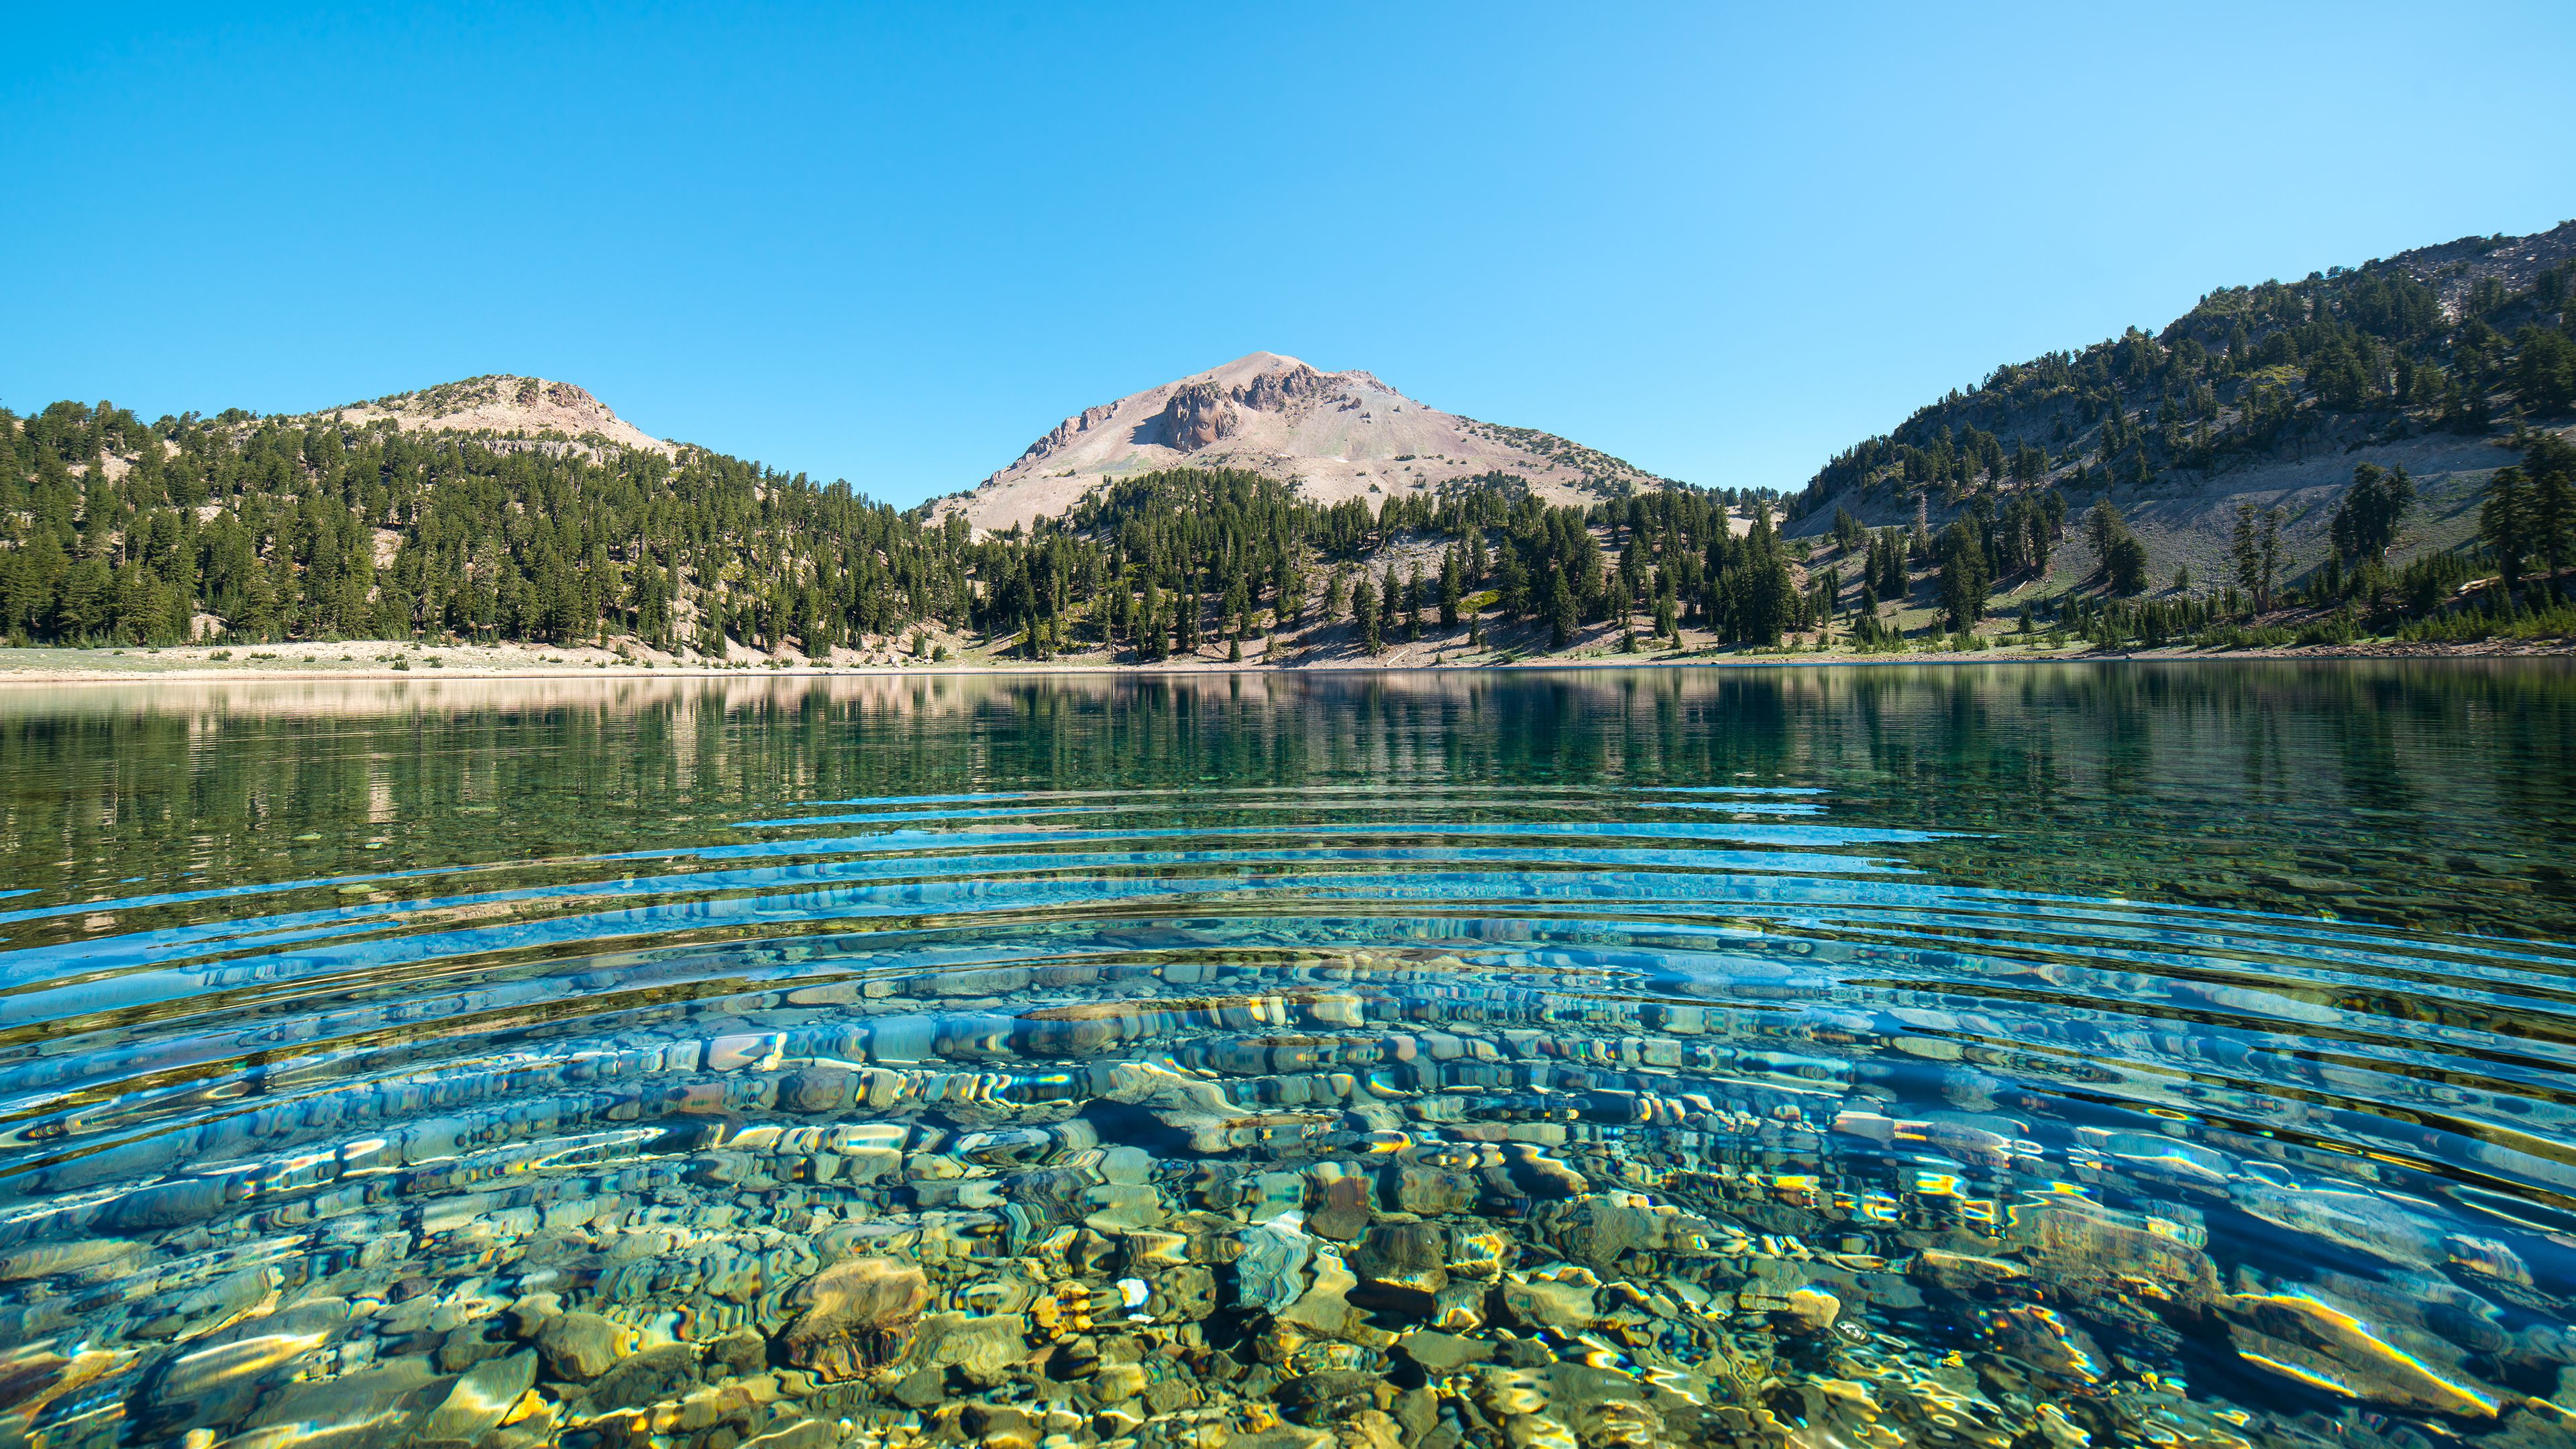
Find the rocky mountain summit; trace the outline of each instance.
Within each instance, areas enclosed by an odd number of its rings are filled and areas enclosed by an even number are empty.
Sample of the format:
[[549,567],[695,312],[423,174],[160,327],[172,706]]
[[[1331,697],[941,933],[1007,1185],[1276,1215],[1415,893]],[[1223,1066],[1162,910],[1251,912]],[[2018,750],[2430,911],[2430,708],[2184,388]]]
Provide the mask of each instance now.
[[1615,457],[1544,432],[1493,425],[1423,405],[1365,371],[1323,372],[1294,357],[1258,351],[1224,365],[1070,415],[976,488],[936,503],[939,517],[961,511],[979,528],[1004,529],[1065,512],[1107,480],[1175,466],[1242,468],[1298,483],[1306,497],[1323,504],[1366,495],[1438,490],[1444,483],[1497,471],[1519,475],[1551,502],[1585,501],[1667,481]]
[[614,445],[675,456],[678,446],[633,426],[580,386],[539,378],[496,373],[329,409],[313,416],[358,426],[389,419],[401,430],[600,440]]

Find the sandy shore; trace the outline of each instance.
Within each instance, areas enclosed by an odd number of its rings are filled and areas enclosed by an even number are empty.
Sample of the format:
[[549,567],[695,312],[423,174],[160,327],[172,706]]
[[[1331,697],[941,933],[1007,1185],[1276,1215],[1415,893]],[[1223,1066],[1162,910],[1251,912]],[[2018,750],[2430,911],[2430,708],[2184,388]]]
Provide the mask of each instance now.
[[2391,659],[2576,657],[2576,641],[2485,641],[2469,644],[2362,643],[2353,645],[2206,652],[2183,649],[2105,651],[2078,645],[2057,648],[2004,646],[1966,652],[1745,651],[1710,647],[1625,654],[1611,648],[1513,658],[1478,652],[1393,649],[1378,657],[1302,657],[1279,664],[1208,657],[1167,660],[1147,665],[1113,663],[1097,652],[1043,662],[982,658],[934,662],[844,650],[831,662],[743,654],[730,661],[516,645],[443,646],[355,642],[149,649],[0,648],[0,686],[270,679],[449,679],[822,677],[1086,673],[1169,674],[1486,669],[1642,669],[1712,667],[2283,659]]

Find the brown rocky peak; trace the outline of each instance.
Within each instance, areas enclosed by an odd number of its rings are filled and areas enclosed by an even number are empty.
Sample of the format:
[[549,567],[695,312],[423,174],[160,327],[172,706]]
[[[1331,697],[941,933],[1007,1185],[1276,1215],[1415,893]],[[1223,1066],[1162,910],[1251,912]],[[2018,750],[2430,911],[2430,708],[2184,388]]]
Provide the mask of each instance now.
[[1245,406],[1265,411],[1285,412],[1293,403],[1321,396],[1330,389],[1329,381],[1310,366],[1299,362],[1283,370],[1258,374],[1248,382],[1235,386],[1233,397]]
[[1193,382],[1177,387],[1164,407],[1160,419],[1165,444],[1183,452],[1196,451],[1235,434],[1240,428],[1240,415],[1230,394],[1212,382]]

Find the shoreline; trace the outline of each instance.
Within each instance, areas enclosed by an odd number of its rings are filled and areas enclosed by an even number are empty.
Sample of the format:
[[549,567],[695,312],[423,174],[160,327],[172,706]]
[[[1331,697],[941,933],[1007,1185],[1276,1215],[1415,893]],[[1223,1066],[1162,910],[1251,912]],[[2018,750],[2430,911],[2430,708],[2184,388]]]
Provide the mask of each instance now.
[[[2576,659],[2576,642],[2483,641],[2469,644],[2357,644],[2217,651],[2165,650],[2028,652],[2006,648],[1969,652],[1718,654],[1680,657],[1601,655],[1501,662],[1273,664],[1216,660],[1127,665],[1084,662],[867,664],[794,664],[756,667],[555,660],[467,663],[397,670],[382,663],[314,658],[243,663],[170,653],[142,655],[156,667],[135,667],[131,650],[0,650],[0,688],[95,684],[335,681],[401,682],[566,679],[915,678],[1074,675],[1148,678],[1175,675],[1614,671],[1935,665],[2222,662],[2231,661]],[[21,664],[9,656],[32,653],[73,658]]]

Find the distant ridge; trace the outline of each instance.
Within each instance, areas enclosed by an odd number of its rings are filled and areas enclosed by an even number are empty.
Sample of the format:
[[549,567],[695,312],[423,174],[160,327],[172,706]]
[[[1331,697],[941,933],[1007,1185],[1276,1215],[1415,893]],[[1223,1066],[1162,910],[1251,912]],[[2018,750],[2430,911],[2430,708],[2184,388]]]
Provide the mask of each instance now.
[[1608,454],[1542,431],[1498,426],[1428,407],[1364,371],[1323,372],[1294,357],[1264,351],[1070,415],[973,490],[936,501],[934,514],[961,512],[978,528],[998,530],[1065,513],[1109,479],[1177,466],[1238,468],[1299,483],[1304,496],[1317,502],[1439,488],[1443,483],[1491,472],[1518,474],[1551,503],[1584,502],[1670,481]]
[[334,419],[354,427],[389,419],[401,430],[600,439],[620,446],[676,456],[679,445],[652,436],[624,420],[585,389],[569,383],[509,374],[492,374],[323,410],[310,417]]

